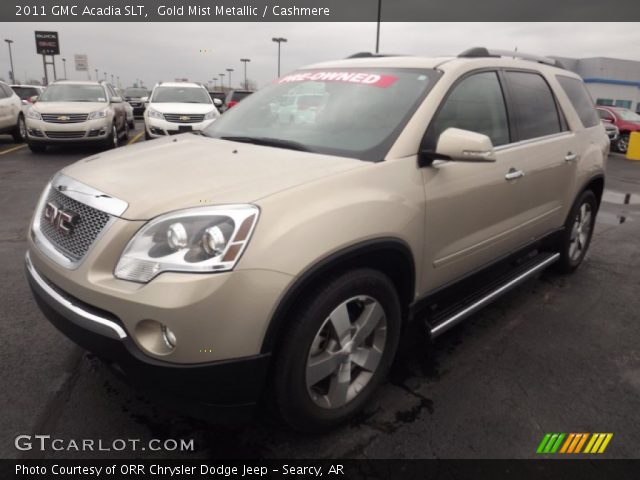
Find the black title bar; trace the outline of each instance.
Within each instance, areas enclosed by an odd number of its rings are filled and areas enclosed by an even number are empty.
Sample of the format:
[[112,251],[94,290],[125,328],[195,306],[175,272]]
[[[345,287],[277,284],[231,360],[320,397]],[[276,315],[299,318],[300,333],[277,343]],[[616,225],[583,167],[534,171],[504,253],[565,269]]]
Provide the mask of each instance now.
[[[111,22],[115,21],[140,22],[227,22],[232,21],[255,22],[315,22],[330,21],[334,22],[351,21],[372,22],[378,19],[378,0],[157,0],[1,0],[0,5],[0,22]],[[635,0],[409,0],[381,0],[381,20],[387,22],[484,21],[636,21],[640,19],[640,1]]]

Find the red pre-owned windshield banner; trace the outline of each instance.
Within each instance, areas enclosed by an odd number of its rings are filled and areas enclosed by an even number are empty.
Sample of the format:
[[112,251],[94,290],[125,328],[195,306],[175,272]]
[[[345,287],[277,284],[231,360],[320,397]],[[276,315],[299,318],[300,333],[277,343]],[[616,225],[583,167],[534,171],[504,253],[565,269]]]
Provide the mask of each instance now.
[[398,80],[398,77],[365,72],[333,71],[314,71],[312,72],[299,72],[288,75],[277,80],[278,83],[284,83],[313,81],[340,82],[360,84],[384,88],[391,86]]

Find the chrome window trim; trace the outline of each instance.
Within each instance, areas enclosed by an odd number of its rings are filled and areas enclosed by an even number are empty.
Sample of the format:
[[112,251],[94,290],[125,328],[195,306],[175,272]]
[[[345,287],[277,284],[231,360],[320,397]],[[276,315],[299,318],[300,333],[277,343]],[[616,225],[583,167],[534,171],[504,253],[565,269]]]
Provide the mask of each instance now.
[[560,132],[540,137],[537,137],[529,139],[511,143],[498,146],[494,148],[494,151],[497,152],[537,142],[559,138],[566,136],[568,137],[574,134],[574,132],[569,130],[569,131]]
[[82,319],[90,322],[85,325],[79,324],[76,320],[76,324],[93,332],[119,340],[123,340],[127,338],[127,334],[121,326],[114,322],[94,314],[73,303],[55,290],[42,278],[33,265],[28,251],[25,256],[25,261],[27,269],[31,277],[44,292],[58,305],[58,308],[52,307],[59,312],[64,309],[71,312]]

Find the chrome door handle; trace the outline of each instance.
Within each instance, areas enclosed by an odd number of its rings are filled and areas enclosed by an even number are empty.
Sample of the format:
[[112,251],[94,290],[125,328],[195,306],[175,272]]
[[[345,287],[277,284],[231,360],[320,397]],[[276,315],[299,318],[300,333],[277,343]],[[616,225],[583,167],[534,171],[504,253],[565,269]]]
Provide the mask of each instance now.
[[520,170],[516,170],[512,168],[506,175],[505,173],[505,179],[509,181],[524,177],[525,173],[524,172]]
[[576,153],[570,151],[566,154],[565,159],[566,162],[573,162],[577,160],[578,156]]

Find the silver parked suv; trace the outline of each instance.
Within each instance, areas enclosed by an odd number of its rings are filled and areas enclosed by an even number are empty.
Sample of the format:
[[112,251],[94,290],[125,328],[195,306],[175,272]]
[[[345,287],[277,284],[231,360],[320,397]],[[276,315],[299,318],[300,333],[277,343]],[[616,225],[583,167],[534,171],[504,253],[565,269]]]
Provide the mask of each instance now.
[[27,139],[30,149],[35,152],[42,152],[50,145],[73,144],[92,144],[112,148],[117,147],[122,139],[127,139],[129,132],[125,107],[122,99],[109,83],[95,81],[58,81],[48,86],[26,113]]
[[[310,66],[285,76],[239,103],[200,134],[183,134],[129,147],[67,166],[45,188],[32,220],[26,261],[27,273],[35,298],[50,321],[75,342],[113,364],[139,387],[192,402],[193,408],[237,405],[247,408],[266,400],[292,428],[315,431],[330,428],[354,416],[384,379],[400,345],[401,333],[417,327],[434,338],[505,292],[549,266],[571,273],[581,264],[588,249],[604,185],[604,163],[610,144],[581,79],[547,58],[475,48],[453,58],[359,55],[354,58]],[[279,116],[279,103],[306,93],[323,98],[295,104],[304,111]]]

